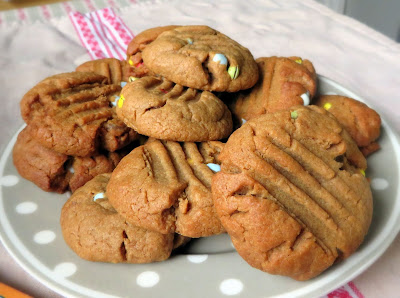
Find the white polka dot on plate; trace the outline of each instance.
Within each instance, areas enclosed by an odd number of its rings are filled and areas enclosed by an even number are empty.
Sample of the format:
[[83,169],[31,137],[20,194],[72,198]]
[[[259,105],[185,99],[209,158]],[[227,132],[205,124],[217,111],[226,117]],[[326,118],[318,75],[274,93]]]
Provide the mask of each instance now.
[[68,277],[73,275],[77,270],[77,268],[75,264],[67,262],[65,262],[57,265],[54,269],[54,273],[57,275],[64,277]]
[[159,275],[155,272],[151,271],[146,271],[141,273],[140,273],[137,278],[136,281],[137,284],[142,287],[147,288],[155,286],[159,281],[160,279]]
[[38,207],[38,206],[36,203],[27,201],[29,202],[24,202],[17,205],[16,208],[16,212],[20,214],[30,214],[36,211]]
[[219,288],[220,288],[220,290],[223,294],[231,296],[232,295],[236,295],[240,293],[243,289],[243,284],[240,280],[236,279],[227,279],[223,281],[222,281]]
[[19,178],[16,176],[12,175],[8,175],[0,178],[0,185],[5,186],[12,186],[16,185],[19,181]]
[[386,189],[389,185],[389,183],[386,179],[380,178],[373,178],[371,181],[371,187],[376,190],[382,190]]
[[195,263],[201,263],[207,260],[208,256],[207,254],[202,254],[204,255],[188,255],[187,258],[190,262]]
[[48,230],[44,230],[35,234],[33,239],[34,239],[35,242],[39,244],[46,244],[50,243],[56,238],[56,234],[52,231]]

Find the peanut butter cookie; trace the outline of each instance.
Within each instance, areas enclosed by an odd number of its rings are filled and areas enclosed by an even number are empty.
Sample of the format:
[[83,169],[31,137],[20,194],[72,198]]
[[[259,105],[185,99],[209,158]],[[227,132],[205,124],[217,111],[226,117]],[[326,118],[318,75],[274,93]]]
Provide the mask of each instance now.
[[146,46],[142,53],[142,56],[145,66],[154,73],[160,75],[177,84],[192,88],[210,91],[221,91],[234,92],[252,87],[258,81],[258,69],[253,57],[249,50],[225,35],[207,26],[181,26],[174,29],[163,32],[152,42]]
[[298,280],[307,280],[319,274],[338,260],[347,258],[358,248],[367,232],[372,219],[372,196],[369,184],[363,173],[366,167],[366,160],[352,139],[331,114],[316,106],[296,106],[286,110],[263,115],[250,120],[232,134],[219,157],[222,163],[221,171],[214,175],[212,182],[212,188],[214,203],[220,219],[230,236],[235,247],[239,253],[251,266],[273,274],[286,275]]
[[365,104],[349,97],[333,95],[323,95],[316,99],[315,105],[322,107],[335,116],[338,121],[350,134],[360,148],[361,152],[366,156],[374,152],[380,148],[379,144],[376,141],[380,134],[381,119],[378,113],[374,110],[370,108]]
[[216,214],[211,195],[211,179],[214,174],[213,170],[218,167],[218,156],[223,144],[219,142],[195,143],[180,143],[169,141],[163,141],[152,139],[144,145],[136,148],[129,154],[123,158],[112,174],[107,190],[109,201],[120,214],[131,224],[162,233],[166,234],[175,232],[184,236],[195,238],[209,236],[222,233],[224,230]]
[[140,134],[156,138],[177,141],[199,142],[213,140],[218,140],[229,136],[232,130],[232,119],[230,111],[227,107],[217,96],[210,92],[187,88],[169,81],[154,77],[146,76],[127,84],[123,89],[121,93],[121,98],[118,103],[116,108],[118,117]]

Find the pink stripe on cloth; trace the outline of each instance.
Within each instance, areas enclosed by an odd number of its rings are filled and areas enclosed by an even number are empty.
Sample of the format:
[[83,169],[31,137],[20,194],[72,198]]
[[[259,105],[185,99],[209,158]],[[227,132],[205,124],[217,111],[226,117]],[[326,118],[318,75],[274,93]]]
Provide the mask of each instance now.
[[360,291],[355,285],[353,282],[349,282],[349,283],[337,289],[325,296],[323,297],[330,298],[364,298],[363,294]]
[[69,15],[71,21],[80,39],[82,44],[88,51],[92,59],[115,58],[122,60],[126,59],[126,50],[129,43],[132,39],[134,37],[132,33],[122,20],[117,16],[111,8],[105,8],[100,10],[94,11],[84,14],[77,12],[70,12]]

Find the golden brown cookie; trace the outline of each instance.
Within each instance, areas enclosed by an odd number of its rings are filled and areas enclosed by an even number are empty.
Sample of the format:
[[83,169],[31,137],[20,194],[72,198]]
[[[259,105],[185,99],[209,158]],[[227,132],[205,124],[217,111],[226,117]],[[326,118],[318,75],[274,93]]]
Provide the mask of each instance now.
[[152,42],[146,46],[142,53],[142,56],[145,66],[154,73],[162,76],[175,83],[192,88],[210,91],[221,91],[234,92],[252,87],[258,81],[258,69],[253,57],[249,50],[225,35],[207,26],[181,26],[174,29],[163,32]]
[[86,62],[80,65],[76,69],[76,71],[81,72],[93,72],[101,75],[107,78],[107,84],[121,84],[121,82],[128,82],[129,78],[129,64],[125,61],[121,61],[117,59],[113,58],[106,58],[104,59],[100,59]]
[[127,84],[123,89],[121,93],[121,98],[117,105],[117,115],[121,120],[140,134],[156,138],[177,141],[199,142],[213,140],[218,140],[229,136],[232,130],[232,118],[229,110],[225,104],[216,96],[211,92],[192,89],[175,84],[169,81],[154,77],[146,76]]
[[222,163],[221,170],[212,178],[212,190],[215,207],[223,225],[231,237],[233,244],[239,253],[251,266],[273,274],[286,275],[298,280],[307,280],[319,274],[338,260],[345,259],[358,248],[367,232],[372,219],[372,196],[369,184],[363,174],[366,167],[366,161],[352,139],[331,114],[316,106],[296,106],[286,110],[262,115],[249,121],[231,135],[219,157]]
[[315,105],[322,107],[335,116],[338,121],[349,133],[353,138],[365,156],[369,155],[380,148],[378,143],[376,141],[380,134],[381,119],[378,113],[363,103],[354,99],[348,97],[336,95],[322,95],[315,100]]
[[93,155],[98,149],[103,148],[109,151],[115,151],[125,146],[137,137],[137,133],[127,127],[121,120],[117,119],[113,105],[119,95],[121,88],[119,84],[107,84],[107,79],[103,76],[89,72],[72,72],[52,76],[42,81],[25,94],[20,104],[22,117],[27,124],[31,126],[35,133],[34,138],[45,147],[66,155],[85,156]]
[[256,60],[259,69],[260,77],[257,83],[252,89],[238,93],[234,101],[229,106],[233,115],[239,123],[243,122],[262,114],[269,113],[290,108],[295,105],[309,105],[316,92],[317,83],[315,70],[312,64],[309,60],[304,60],[299,57],[292,57],[288,58],[282,57],[263,57]]
[[146,263],[165,260],[170,256],[174,243],[174,234],[163,234],[143,229],[132,225],[126,222],[124,218],[118,214],[108,201],[105,190],[111,174],[103,174],[97,176],[75,192],[64,205],[62,209],[60,222],[64,239],[71,249],[82,258],[91,261],[118,263]]
[[209,236],[222,233],[224,229],[216,215],[211,194],[211,179],[214,173],[211,168],[218,167],[218,156],[223,144],[219,142],[197,143],[180,143],[169,141],[163,141],[152,139],[144,145],[136,148],[122,160],[113,172],[107,190],[109,201],[120,214],[130,223],[138,226],[165,234],[176,232],[182,235],[195,238]]
[[76,157],[70,156],[56,152],[43,146],[32,137],[33,133],[31,127],[26,126],[19,134],[13,149],[13,161],[16,168],[20,175],[26,179],[32,182],[45,191],[62,193],[68,190],[74,191],[99,174],[111,172],[116,166],[125,153],[110,152],[105,154],[100,154],[89,157]]
[[130,66],[129,71],[129,75],[135,77],[142,77],[149,74],[148,68],[144,65],[142,57],[142,52],[144,48],[158,37],[163,32],[177,28],[179,26],[171,25],[169,26],[156,27],[148,29],[140,33],[133,38],[129,44],[127,50],[127,62]]

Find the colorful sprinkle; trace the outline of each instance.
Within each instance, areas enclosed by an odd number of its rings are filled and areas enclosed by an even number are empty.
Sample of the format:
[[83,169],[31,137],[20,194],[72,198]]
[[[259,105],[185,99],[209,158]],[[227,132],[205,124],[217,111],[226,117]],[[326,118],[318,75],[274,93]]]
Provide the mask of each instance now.
[[230,66],[228,69],[228,73],[233,81],[235,79],[239,76],[239,67],[237,66]]
[[328,102],[326,103],[325,103],[323,107],[325,108],[323,109],[329,110],[332,106],[332,104]]
[[115,95],[114,94],[114,98],[115,98],[113,102],[112,103],[113,106],[116,106],[120,98],[119,96]]
[[128,62],[130,66],[133,66],[134,64],[132,60],[130,59],[129,58]]
[[226,56],[225,56],[222,54],[218,53],[214,55],[213,60],[215,62],[217,62],[222,65],[226,65],[228,64],[228,60],[227,60]]
[[212,163],[208,163],[207,166],[214,172],[219,172],[221,170],[221,166],[217,164]]
[[120,84],[122,88],[126,86],[127,82],[122,81]]
[[300,95],[300,96],[302,99],[305,107],[306,106],[310,104],[310,95],[309,91],[305,91],[307,92]]
[[242,125],[246,123],[247,121],[246,120],[242,118]]
[[187,158],[187,162],[191,165],[193,165],[194,164],[193,159],[189,158],[188,160]]
[[291,118],[293,119],[297,119],[298,118],[298,114],[297,111],[292,111],[291,114]]
[[125,99],[123,95],[121,94],[120,98],[118,100],[117,104],[119,108],[122,108],[123,104]]
[[361,169],[360,170],[361,174],[365,177],[366,175],[365,170]]
[[159,89],[165,94],[169,93],[168,92],[168,91],[162,88]]
[[303,60],[300,58],[299,58],[295,60],[296,63],[301,64],[303,63]]
[[93,201],[96,201],[97,199],[101,199],[105,198],[105,194],[101,192],[102,193],[98,193],[93,197]]
[[138,79],[137,77],[130,76],[128,79],[129,82],[132,82]]
[[193,44],[193,40],[190,38],[185,39],[187,40],[188,44]]

